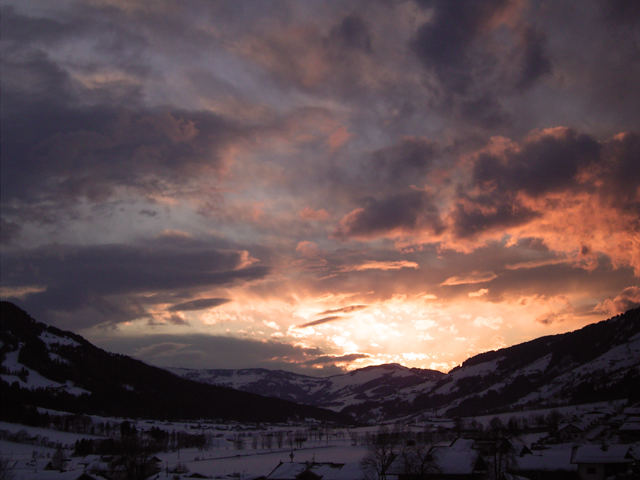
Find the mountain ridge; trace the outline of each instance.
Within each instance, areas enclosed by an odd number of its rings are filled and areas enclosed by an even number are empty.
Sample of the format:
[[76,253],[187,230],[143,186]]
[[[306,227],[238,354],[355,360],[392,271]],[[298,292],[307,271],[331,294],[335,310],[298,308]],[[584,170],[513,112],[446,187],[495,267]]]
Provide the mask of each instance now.
[[290,418],[314,418],[320,421],[349,421],[347,417],[311,406],[298,405],[288,401],[191,381],[177,376],[170,372],[124,355],[107,352],[95,346],[79,335],[37,321],[14,304],[2,301],[0,305],[0,396],[3,400],[0,406],[0,418],[9,419],[29,414],[23,406],[43,407],[80,413],[91,413],[108,415],[172,419],[212,418],[249,421],[284,421]]
[[[176,373],[203,382],[226,385],[256,393],[265,393],[350,414],[361,421],[385,419],[402,415],[418,415],[425,411],[459,415],[486,413],[503,409],[558,405],[568,401],[578,403],[582,400],[608,400],[614,396],[639,398],[640,372],[640,307],[592,324],[570,332],[545,336],[511,346],[474,355],[446,373],[406,367],[396,364],[381,364],[326,377],[311,377],[291,372],[250,369],[170,369]],[[380,372],[370,378],[366,374]]]

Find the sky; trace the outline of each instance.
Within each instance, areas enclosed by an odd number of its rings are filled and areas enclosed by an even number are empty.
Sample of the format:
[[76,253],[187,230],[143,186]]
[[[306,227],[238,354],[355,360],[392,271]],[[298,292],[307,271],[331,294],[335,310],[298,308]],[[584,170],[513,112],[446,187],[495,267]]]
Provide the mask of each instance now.
[[515,0],[179,1],[168,0],[2,1],[1,23],[0,295],[27,310],[34,318],[80,334],[101,347],[158,365],[202,368],[275,368],[322,376],[383,362],[447,371],[477,353],[575,329],[640,305],[640,3],[633,0]]

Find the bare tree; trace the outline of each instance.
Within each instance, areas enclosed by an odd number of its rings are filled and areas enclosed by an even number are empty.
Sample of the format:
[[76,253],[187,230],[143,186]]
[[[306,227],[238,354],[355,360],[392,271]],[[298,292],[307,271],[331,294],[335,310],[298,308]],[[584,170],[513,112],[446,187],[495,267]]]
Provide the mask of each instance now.
[[396,436],[390,433],[386,427],[382,426],[369,445],[369,451],[362,461],[361,465],[367,479],[386,480],[386,475],[387,471],[397,456],[399,447]]

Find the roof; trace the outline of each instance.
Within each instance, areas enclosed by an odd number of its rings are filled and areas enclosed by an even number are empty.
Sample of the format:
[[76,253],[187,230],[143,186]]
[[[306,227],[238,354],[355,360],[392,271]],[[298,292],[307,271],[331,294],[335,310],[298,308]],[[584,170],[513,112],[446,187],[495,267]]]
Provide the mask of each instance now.
[[291,462],[289,463],[280,463],[266,478],[270,480],[290,480],[300,478],[318,478],[324,480],[343,480],[355,478],[354,475],[362,476],[358,465],[345,464],[341,463],[319,463],[297,462]]
[[571,463],[578,464],[601,464],[624,463],[629,463],[633,461],[630,451],[630,446],[626,445],[612,445],[604,447],[599,445],[585,445],[577,447],[572,456]]
[[[428,454],[430,458],[427,468],[430,471],[448,475],[469,475],[474,472],[480,455],[478,451],[473,448],[474,440],[470,439],[458,439],[449,445],[439,445],[431,447]],[[387,473],[392,474],[404,473],[405,469],[405,458],[401,454],[392,464]]]
[[585,429],[580,425],[576,422],[570,422],[568,423],[561,423],[558,427],[558,432],[560,432],[566,430],[570,431],[572,430],[581,432]]
[[448,474],[469,474],[473,473],[479,454],[473,447],[474,441],[470,439],[457,439],[450,447],[434,447],[431,452],[434,464],[438,467],[441,473]]
[[515,457],[515,471],[525,472],[526,471],[577,471],[577,466],[571,463],[572,448],[562,447],[560,448],[553,448],[546,450],[537,450],[531,454],[526,454],[520,457]]

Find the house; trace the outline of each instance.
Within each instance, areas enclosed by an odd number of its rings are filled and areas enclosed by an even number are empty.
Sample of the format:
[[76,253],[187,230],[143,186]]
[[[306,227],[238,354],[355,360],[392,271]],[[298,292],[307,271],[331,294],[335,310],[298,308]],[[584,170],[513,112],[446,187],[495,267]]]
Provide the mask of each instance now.
[[572,422],[570,423],[564,423],[559,425],[557,430],[555,434],[556,439],[561,442],[568,442],[577,440],[581,439],[584,434],[584,427],[576,422]]
[[521,475],[532,480],[563,480],[578,479],[577,470],[577,465],[571,463],[572,455],[572,448],[565,446],[556,446],[543,450],[534,450],[533,453],[514,457],[512,465],[509,468],[509,472],[517,475]]
[[603,480],[615,475],[630,474],[634,461],[630,445],[583,445],[575,448],[572,454],[571,463],[577,465],[578,476],[580,480]]
[[354,480],[362,478],[362,473],[358,464],[351,464],[324,462],[297,462],[283,463],[281,462],[272,472],[267,475],[266,479],[271,480]]
[[448,479],[479,479],[485,476],[488,469],[486,463],[474,445],[474,440],[460,438],[448,445],[431,446],[423,456],[417,451],[409,452],[396,458],[387,471],[387,475],[396,475],[399,480],[410,480],[427,479],[431,480]]
[[618,430],[619,437],[622,442],[629,443],[640,441],[640,417],[635,416],[627,418],[625,422],[622,424]]

